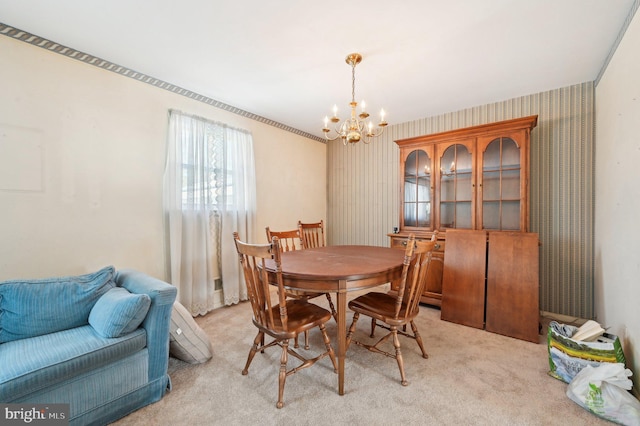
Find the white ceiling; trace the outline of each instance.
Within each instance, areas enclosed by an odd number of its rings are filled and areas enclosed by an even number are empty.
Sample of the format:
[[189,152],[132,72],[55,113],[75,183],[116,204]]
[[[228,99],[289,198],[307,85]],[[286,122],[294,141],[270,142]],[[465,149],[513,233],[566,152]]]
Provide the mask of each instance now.
[[575,84],[596,79],[632,7],[635,0],[375,0],[325,0],[321,1],[267,0],[55,0],[0,0],[0,22],[176,85],[230,105],[320,137],[322,121],[336,103],[344,118],[351,98],[351,68],[344,62],[347,54],[359,51],[365,59],[356,67],[356,101],[365,100],[370,112],[385,108],[390,125]]

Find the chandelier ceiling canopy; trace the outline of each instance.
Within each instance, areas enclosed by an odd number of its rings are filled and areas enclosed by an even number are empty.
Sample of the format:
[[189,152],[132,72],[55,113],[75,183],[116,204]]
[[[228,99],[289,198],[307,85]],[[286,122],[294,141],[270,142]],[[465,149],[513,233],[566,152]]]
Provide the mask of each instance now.
[[[355,100],[355,66],[362,61],[362,55],[358,53],[351,53],[346,58],[346,63],[352,67],[352,95],[350,104],[350,117],[341,122],[337,114],[337,104],[333,108],[333,114],[331,118],[325,116],[323,131],[326,139],[331,141],[341,137],[344,144],[351,143],[356,143],[362,141],[366,144],[370,143],[373,138],[381,135],[388,123],[385,120],[385,113],[382,108],[380,112],[380,120],[375,128],[372,120],[367,120],[369,116],[365,109],[365,102],[362,101],[359,114],[355,111],[358,104]],[[334,129],[329,128],[329,121],[333,123]]]

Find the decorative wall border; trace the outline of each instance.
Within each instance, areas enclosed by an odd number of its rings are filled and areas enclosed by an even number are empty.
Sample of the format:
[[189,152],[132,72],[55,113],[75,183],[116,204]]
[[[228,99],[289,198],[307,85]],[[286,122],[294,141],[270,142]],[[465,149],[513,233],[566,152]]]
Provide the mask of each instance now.
[[171,92],[241,116],[310,139],[326,144],[326,140],[322,138],[250,112],[238,108],[211,98],[180,87],[170,83],[94,56],[54,42],[0,22],[0,34],[25,42],[85,63],[105,70],[110,71]]

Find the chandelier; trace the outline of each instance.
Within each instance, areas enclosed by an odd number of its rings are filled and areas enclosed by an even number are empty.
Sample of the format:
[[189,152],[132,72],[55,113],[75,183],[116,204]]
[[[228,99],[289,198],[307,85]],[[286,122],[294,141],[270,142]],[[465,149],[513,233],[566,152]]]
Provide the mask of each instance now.
[[[352,67],[352,98],[350,104],[351,111],[350,118],[346,119],[341,123],[337,115],[337,105],[333,106],[333,114],[331,118],[325,117],[323,131],[326,139],[332,141],[340,137],[345,145],[348,143],[356,143],[362,140],[366,144],[370,143],[372,138],[379,136],[383,133],[384,127],[388,124],[385,120],[385,114],[384,110],[380,110],[380,120],[375,129],[373,122],[367,119],[369,116],[365,109],[365,102],[363,101],[360,109],[360,113],[357,115],[356,108],[358,104],[355,100],[355,68],[357,64],[361,62],[363,56],[358,53],[351,53],[346,58],[346,63]],[[334,124],[334,129],[329,129],[329,121]],[[335,136],[329,134],[335,131]]]

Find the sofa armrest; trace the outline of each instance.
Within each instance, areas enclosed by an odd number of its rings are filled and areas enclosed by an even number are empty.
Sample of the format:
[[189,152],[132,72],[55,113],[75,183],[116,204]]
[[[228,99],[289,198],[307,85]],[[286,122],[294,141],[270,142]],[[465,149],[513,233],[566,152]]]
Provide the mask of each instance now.
[[149,356],[149,380],[155,380],[167,374],[169,355],[169,345],[170,323],[173,305],[177,294],[177,288],[165,282],[138,271],[132,270],[121,270],[116,273],[116,284],[126,289],[131,293],[140,294],[147,294],[151,299],[151,304],[148,312],[142,324],[146,331]]

